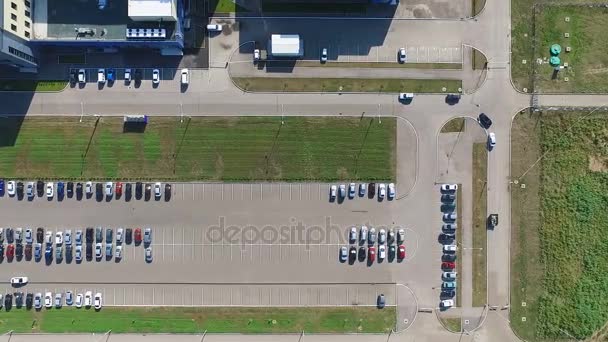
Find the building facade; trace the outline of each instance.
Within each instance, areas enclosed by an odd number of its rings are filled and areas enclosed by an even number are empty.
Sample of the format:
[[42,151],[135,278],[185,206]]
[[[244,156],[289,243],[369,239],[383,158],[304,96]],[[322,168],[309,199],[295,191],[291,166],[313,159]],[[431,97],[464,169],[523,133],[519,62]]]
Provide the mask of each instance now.
[[37,72],[38,60],[36,50],[31,46],[30,41],[33,34],[32,7],[32,0],[0,0],[0,63],[14,67],[24,72]]

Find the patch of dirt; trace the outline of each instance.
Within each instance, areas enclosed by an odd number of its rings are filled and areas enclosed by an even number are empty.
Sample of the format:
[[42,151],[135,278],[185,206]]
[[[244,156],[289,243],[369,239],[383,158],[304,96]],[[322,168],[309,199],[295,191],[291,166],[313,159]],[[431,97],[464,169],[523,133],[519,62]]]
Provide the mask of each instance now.
[[608,157],[596,156],[590,156],[589,159],[589,169],[594,172],[608,172]]
[[413,13],[415,18],[432,18],[433,15],[431,10],[428,5],[422,4],[417,4],[419,5],[415,5],[413,9]]
[[593,75],[598,74],[608,73],[608,68],[597,68],[595,69],[590,69],[585,71],[585,74],[589,74]]

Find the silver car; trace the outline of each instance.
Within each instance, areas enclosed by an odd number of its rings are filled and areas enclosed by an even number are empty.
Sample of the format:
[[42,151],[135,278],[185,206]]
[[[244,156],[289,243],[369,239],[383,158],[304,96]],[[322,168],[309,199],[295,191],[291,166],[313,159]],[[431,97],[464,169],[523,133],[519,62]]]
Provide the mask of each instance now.
[[152,237],[151,228],[145,228],[144,233],[144,235],[143,240],[144,244],[150,244],[151,242]]
[[373,245],[376,241],[376,232],[375,228],[371,228],[369,231],[368,240],[368,244]]
[[342,261],[346,261],[348,257],[348,250],[346,246],[342,246],[340,250],[340,260]]
[[151,247],[147,247],[145,250],[145,256],[146,262],[152,262],[152,260],[153,260]]

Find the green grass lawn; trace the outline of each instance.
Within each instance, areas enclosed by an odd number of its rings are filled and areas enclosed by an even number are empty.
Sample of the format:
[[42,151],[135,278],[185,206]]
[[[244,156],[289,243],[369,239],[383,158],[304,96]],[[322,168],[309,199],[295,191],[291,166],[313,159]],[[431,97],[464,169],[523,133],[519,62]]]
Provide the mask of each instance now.
[[[564,18],[559,15],[552,19],[545,14],[545,9],[541,10],[540,14],[547,19],[548,26],[542,22],[542,18],[535,18],[534,11],[534,4],[541,3],[545,6],[563,4],[590,4],[594,3],[598,4],[602,4],[606,2],[605,0],[511,0],[511,14],[512,26],[511,39],[512,65],[511,74],[513,82],[517,89],[522,90],[526,87],[530,93],[533,87],[532,76],[535,59],[539,56],[534,56],[535,41],[542,44],[544,38],[540,36],[535,40],[535,26],[544,25],[545,30],[549,30],[553,27],[559,28],[566,24]],[[570,41],[572,45],[582,46],[583,49],[590,48],[592,44],[597,44],[593,53],[604,54],[607,52],[605,49],[606,44],[602,43],[600,38],[602,36],[601,32],[607,29],[597,25],[598,21],[603,20],[602,15],[603,10],[597,9],[588,9],[586,10],[598,12],[596,18],[590,23],[579,23],[584,26],[589,25],[590,30],[585,32],[586,35],[571,36]],[[586,42],[587,35],[596,35],[597,39],[592,39]],[[543,55],[548,53],[548,46],[546,51],[539,51]],[[586,66],[579,65],[578,69]],[[526,63],[521,63],[524,59]],[[571,20],[570,23],[576,23]],[[565,53],[562,49],[562,55]],[[604,51],[597,51],[599,49]]]
[[367,307],[333,308],[163,308],[120,308],[106,307],[99,311],[70,308],[43,310],[39,312],[16,309],[0,312],[0,333],[12,330],[17,333],[39,332],[50,333],[103,333],[110,330],[114,333],[201,333],[205,331],[209,333],[299,333],[303,331],[311,333],[386,333],[395,327],[396,312],[394,308],[379,309]]
[[465,128],[465,118],[461,117],[456,117],[458,118],[454,118],[449,121],[443,126],[442,127],[440,132],[442,133],[446,133],[463,132]]
[[212,13],[228,13],[243,12],[247,12],[244,8],[238,5],[231,0],[210,0],[209,5],[209,11]]
[[[512,176],[520,182],[513,185],[513,216],[512,289],[511,324],[519,336],[528,340],[545,340],[557,338],[566,338],[568,334],[580,339],[590,336],[608,322],[608,298],[602,294],[608,289],[608,241],[605,237],[608,229],[608,135],[608,117],[606,113],[585,117],[588,113],[559,113],[553,112],[521,114],[515,119],[512,138],[513,148]],[[543,155],[542,161],[529,169]]]
[[[401,68],[408,69],[419,69],[432,70],[436,69],[445,70],[462,70],[462,63],[407,63],[385,62],[347,62],[329,61],[325,63],[320,63],[319,61],[303,60],[294,61],[296,67],[312,67],[319,68],[317,67],[330,68],[392,68],[397,69]],[[293,61],[284,62],[282,61],[265,61],[265,67],[280,67],[283,65],[291,67],[293,65]]]
[[296,3],[281,1],[261,0],[263,12],[276,12],[299,13],[297,12],[306,13],[326,13],[341,14],[339,13],[348,14],[366,14],[367,8],[372,6],[367,4],[349,3]]
[[473,279],[472,283],[473,289],[472,305],[475,307],[481,307],[487,304],[487,231],[486,227],[487,209],[487,150],[486,143],[473,143],[473,177],[473,214],[472,265],[472,269]]
[[60,91],[64,89],[67,85],[67,81],[63,81],[59,80],[55,81],[51,80],[46,80],[42,81],[36,80],[22,80],[0,79],[0,91],[24,91],[39,92]]
[[280,117],[194,117],[181,123],[179,118],[165,117],[152,117],[144,133],[123,132],[122,118],[103,117],[96,126],[96,118],[87,118],[81,123],[75,118],[49,118],[31,117],[22,122],[13,118],[0,118],[0,174],[8,178],[102,178],[249,181],[257,180],[286,181],[318,180],[325,181],[342,179],[365,180],[395,180],[396,119],[383,117],[380,124],[378,118],[340,117],[285,117],[282,125]]
[[449,317],[447,318],[441,318],[443,322],[450,332],[461,332],[462,328],[461,323],[461,318],[459,317]]
[[[248,91],[272,91],[295,92],[388,92],[393,93],[404,92],[425,93],[450,93],[457,92],[462,86],[462,80],[436,80],[430,79],[426,80],[404,79],[367,79],[345,78],[271,78],[264,77],[256,78],[248,78],[236,77],[232,80],[241,88]],[[443,87],[447,88],[445,92],[443,91]]]

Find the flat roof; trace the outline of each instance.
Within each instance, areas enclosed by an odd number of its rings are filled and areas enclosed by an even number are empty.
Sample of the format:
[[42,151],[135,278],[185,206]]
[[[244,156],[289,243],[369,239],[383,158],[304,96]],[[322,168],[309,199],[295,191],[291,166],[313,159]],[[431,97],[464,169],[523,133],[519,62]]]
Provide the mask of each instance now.
[[[87,1],[75,0],[47,0],[48,5],[45,9],[42,5],[34,9],[46,12],[38,14],[46,17],[47,32],[43,36],[44,32],[34,31],[34,39],[81,40],[126,40],[126,28],[166,28],[166,36],[165,40],[174,40],[175,22],[163,21],[144,22],[131,20],[128,15],[128,0],[110,0],[104,10],[98,9],[98,1],[92,0]],[[93,33],[79,35],[75,30],[80,29],[91,29]]]
[[128,15],[131,17],[170,17],[174,15],[174,5],[173,7],[174,0],[128,0]]
[[303,55],[301,40],[299,35],[293,34],[271,34],[271,55]]

